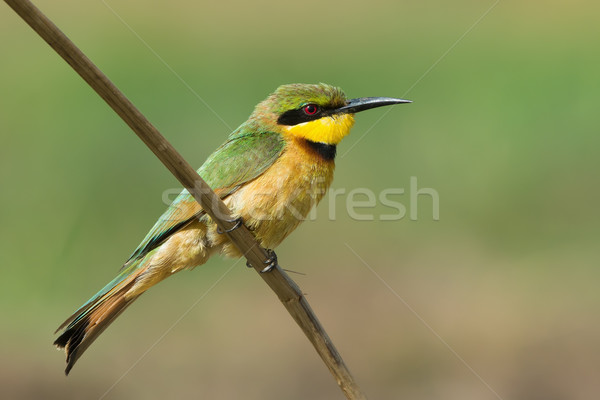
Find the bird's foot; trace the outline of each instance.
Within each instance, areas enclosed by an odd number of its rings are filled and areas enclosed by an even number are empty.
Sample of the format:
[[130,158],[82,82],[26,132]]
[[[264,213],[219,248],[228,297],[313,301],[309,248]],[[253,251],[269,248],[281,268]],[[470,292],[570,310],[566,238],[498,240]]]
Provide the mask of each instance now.
[[271,271],[274,268],[278,266],[278,261],[276,253],[272,250],[270,249],[266,249],[267,253],[268,253],[269,257],[265,262],[264,260],[265,267],[259,272],[262,273],[267,273]]
[[[266,261],[263,262],[265,266],[260,272],[261,273],[267,273],[269,272],[278,265],[278,261],[276,253],[272,250],[270,249],[266,249],[267,253],[268,253],[269,257]],[[249,268],[253,268],[253,266],[247,260],[246,265]]]
[[240,227],[243,223],[243,218],[239,217],[231,220],[227,220],[227,222],[235,224],[232,227],[223,231],[221,228],[217,226],[217,232],[218,234],[229,233]]

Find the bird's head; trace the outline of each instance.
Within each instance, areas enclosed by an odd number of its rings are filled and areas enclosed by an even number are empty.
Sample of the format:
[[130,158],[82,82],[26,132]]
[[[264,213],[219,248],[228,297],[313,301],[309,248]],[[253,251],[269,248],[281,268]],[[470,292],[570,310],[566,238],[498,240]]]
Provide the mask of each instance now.
[[384,97],[369,97],[352,99],[348,100],[340,88],[321,83],[319,84],[290,84],[281,86],[265,100],[258,104],[252,116],[254,120],[269,125],[284,135],[329,145],[337,145],[349,132],[354,123],[354,113],[381,106],[411,102],[406,100]]

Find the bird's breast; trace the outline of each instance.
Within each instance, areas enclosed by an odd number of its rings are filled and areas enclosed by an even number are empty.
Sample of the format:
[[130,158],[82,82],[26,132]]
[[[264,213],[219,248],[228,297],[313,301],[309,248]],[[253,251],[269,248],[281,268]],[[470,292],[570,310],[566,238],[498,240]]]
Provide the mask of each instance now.
[[311,209],[323,198],[333,179],[334,161],[325,159],[302,139],[288,141],[286,147],[281,156],[261,175],[252,181],[247,183],[228,198],[228,202],[235,214],[242,217],[247,227],[251,229],[264,247],[273,249],[302,222],[306,219]]

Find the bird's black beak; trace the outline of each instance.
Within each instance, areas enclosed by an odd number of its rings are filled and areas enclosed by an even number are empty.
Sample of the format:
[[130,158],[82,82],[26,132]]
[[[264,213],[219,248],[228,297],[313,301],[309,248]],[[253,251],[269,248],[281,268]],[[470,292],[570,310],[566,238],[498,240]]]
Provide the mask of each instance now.
[[366,110],[383,106],[406,103],[410,103],[413,101],[401,99],[386,97],[365,97],[361,98],[349,99],[345,105],[339,108],[335,109],[335,114],[348,114],[355,113]]

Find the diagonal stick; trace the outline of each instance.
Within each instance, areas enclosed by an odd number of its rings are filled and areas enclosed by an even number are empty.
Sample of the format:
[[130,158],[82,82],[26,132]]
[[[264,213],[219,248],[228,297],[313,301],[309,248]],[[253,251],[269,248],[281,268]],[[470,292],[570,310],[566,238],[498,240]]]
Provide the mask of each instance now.
[[[259,273],[270,257],[265,249],[259,246],[252,234],[243,224],[237,229],[230,230],[236,225],[228,208],[196,172],[160,133],[104,74],[38,9],[29,0],[4,0],[8,5],[20,16],[84,79],[129,126],[191,194],[213,220],[228,236],[231,241]],[[268,273],[259,274],[277,295],[280,300],[311,342],[348,399],[366,399],[345,364],[340,355],[314,313],[300,289],[278,265]]]

